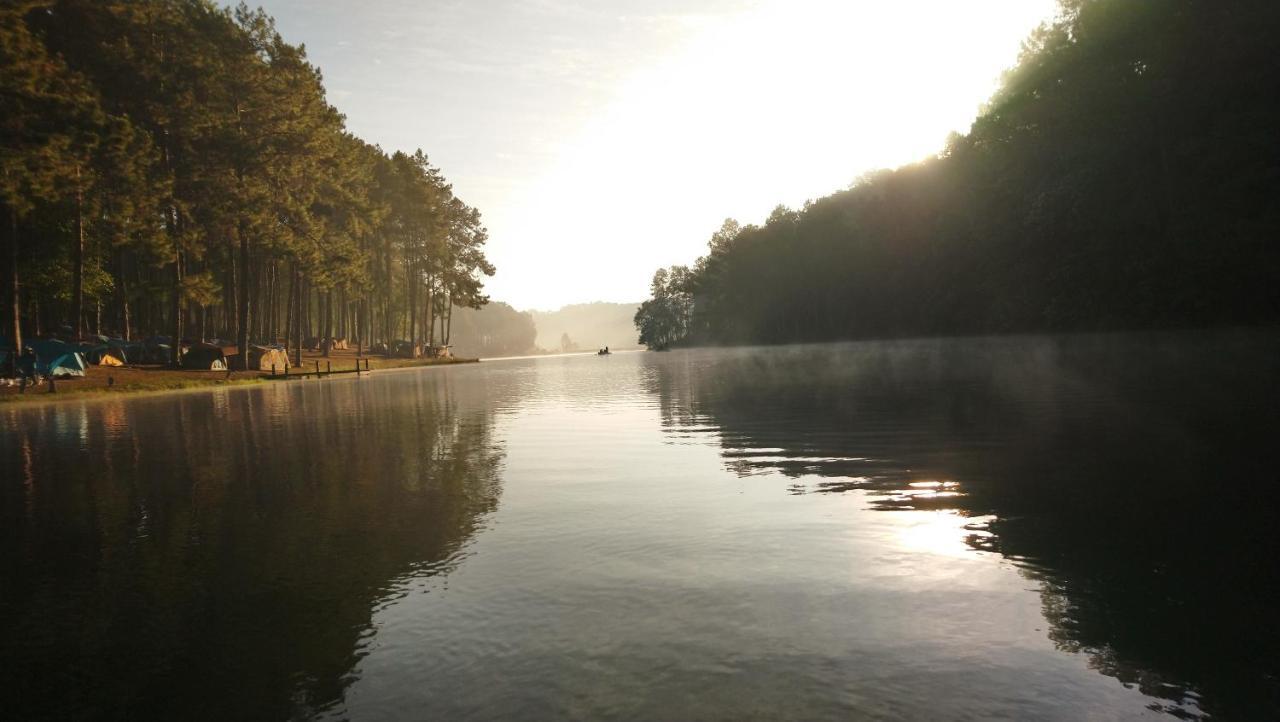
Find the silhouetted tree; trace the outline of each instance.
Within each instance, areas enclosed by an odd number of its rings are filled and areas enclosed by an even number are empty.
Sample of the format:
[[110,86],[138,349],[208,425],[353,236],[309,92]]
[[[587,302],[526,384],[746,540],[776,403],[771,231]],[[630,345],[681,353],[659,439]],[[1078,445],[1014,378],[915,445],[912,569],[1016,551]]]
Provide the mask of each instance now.
[[1280,55],[1274,52],[1271,29],[1280,27],[1280,4],[1256,0],[1220,4],[1201,0],[1066,0],[1060,18],[1033,33],[1018,63],[966,135],[952,135],[940,156],[919,164],[865,175],[854,186],[793,211],[779,207],[761,227],[725,222],[691,272],[692,314],[682,336],[664,297],[664,283],[637,319],[642,334],[660,346],[681,341],[713,343],[777,343],[885,336],[1276,323],[1280,317],[1280,214],[1280,175],[1275,171],[1280,149]]

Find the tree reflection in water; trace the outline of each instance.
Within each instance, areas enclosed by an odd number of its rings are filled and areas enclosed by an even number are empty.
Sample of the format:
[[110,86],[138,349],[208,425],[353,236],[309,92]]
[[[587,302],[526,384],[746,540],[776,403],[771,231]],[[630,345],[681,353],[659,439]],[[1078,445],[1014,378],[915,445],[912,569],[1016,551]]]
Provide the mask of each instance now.
[[710,432],[718,437],[726,467],[741,476],[778,472],[790,478],[792,493],[832,493],[863,489],[884,510],[949,510],[973,519],[951,527],[972,549],[1000,552],[1039,583],[1050,637],[1061,650],[1088,655],[1094,668],[1152,696],[1152,708],[1185,717],[1259,718],[1280,711],[1280,626],[1273,622],[1280,582],[1275,561],[1279,545],[1276,440],[1280,431],[1280,342],[1268,331],[864,342],[844,345],[744,349],[711,353],[688,351],[683,363],[655,364],[647,379],[673,443]]
[[0,685],[8,714],[16,719],[81,717],[265,719],[302,718],[339,702],[370,633],[373,610],[406,576],[446,572],[465,558],[467,543],[499,501],[502,454],[491,438],[492,417],[485,399],[461,399],[435,375],[421,374],[417,382],[363,386],[342,382],[22,409],[23,421],[6,420],[0,463],[21,473],[2,475],[0,534]]

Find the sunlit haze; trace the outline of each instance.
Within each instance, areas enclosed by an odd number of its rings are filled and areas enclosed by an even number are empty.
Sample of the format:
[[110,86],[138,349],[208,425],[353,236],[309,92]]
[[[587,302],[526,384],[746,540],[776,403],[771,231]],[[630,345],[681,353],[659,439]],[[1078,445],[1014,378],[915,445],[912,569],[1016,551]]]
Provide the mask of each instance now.
[[795,206],[847,186],[865,171],[912,162],[937,152],[951,130],[965,131],[1032,29],[1056,11],[1053,0],[846,2],[721,0],[593,3],[561,0],[420,3],[414,0],[373,0],[358,5],[332,0],[264,0],[288,41],[306,44],[311,59],[323,69],[331,101],[346,115],[352,132],[390,151],[424,148],[466,202],[482,210],[491,235],[487,252],[499,272],[488,284],[490,296],[522,308],[552,308],[572,302],[641,300],[654,268],[695,259],[724,217],[759,223],[779,203]]

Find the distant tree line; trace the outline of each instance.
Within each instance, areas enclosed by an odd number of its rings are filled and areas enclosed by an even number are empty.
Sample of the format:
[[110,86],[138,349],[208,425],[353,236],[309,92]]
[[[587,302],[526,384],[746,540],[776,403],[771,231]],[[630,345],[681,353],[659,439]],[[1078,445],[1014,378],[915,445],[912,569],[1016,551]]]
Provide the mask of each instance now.
[[[640,303],[618,303],[597,301],[567,305],[555,310],[531,311],[538,330],[537,345],[546,350],[559,350],[563,352],[594,350],[607,346],[615,350],[636,348],[636,335],[632,320]],[[565,343],[566,335],[570,344]]]
[[8,0],[0,6],[0,204],[6,314],[1,333],[14,346],[66,323],[76,336],[107,331],[129,337],[158,333],[173,337],[174,362],[183,336],[234,339],[243,360],[249,342],[286,340],[295,349],[308,337],[348,337],[366,343],[400,338],[431,345],[445,337],[453,307],[478,307],[486,302],[480,279],[495,272],[481,250],[487,238],[478,211],[464,204],[422,152],[388,154],[348,133],[341,115],[327,102],[320,72],[308,62],[304,49],[284,42],[269,15],[243,5],[228,10],[209,0]]
[[863,177],[850,188],[794,210],[779,206],[761,227],[726,221],[695,266],[659,270],[651,297],[635,318],[645,342],[657,348],[676,343],[778,343],[886,336],[1273,323],[1280,321],[1280,58],[1274,47],[1280,7],[1274,0],[1063,0],[1059,18],[1032,34],[1021,57],[967,135],[953,135],[935,160]]
[[453,323],[453,353],[458,356],[477,358],[524,355],[534,351],[537,332],[533,316],[527,312],[520,312],[503,302],[490,302],[481,309],[459,308]]

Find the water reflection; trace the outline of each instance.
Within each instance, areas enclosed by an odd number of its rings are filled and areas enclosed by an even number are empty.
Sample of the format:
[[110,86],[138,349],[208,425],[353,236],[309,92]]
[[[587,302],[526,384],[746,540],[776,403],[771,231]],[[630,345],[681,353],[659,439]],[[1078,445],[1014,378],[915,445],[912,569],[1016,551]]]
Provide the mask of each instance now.
[[306,717],[339,703],[371,630],[372,613],[407,578],[446,572],[465,559],[467,543],[498,503],[503,453],[492,436],[492,413],[483,387],[446,385],[436,374],[387,382],[340,382],[29,408],[0,415],[0,462],[9,470],[0,483],[0,695],[11,718],[161,718],[274,719]]
[[1039,584],[1049,636],[1061,650],[1087,655],[1093,668],[1151,696],[1151,709],[1185,717],[1260,718],[1280,711],[1280,627],[1272,619],[1278,600],[1279,503],[1270,489],[1280,467],[1275,444],[1280,427],[1280,346],[1273,332],[1233,332],[881,342],[828,346],[684,352],[675,362],[654,362],[643,380],[656,397],[672,444],[715,435],[726,469],[742,477],[781,472],[795,494],[866,491],[879,509],[921,511],[905,540],[908,547],[940,553],[1000,552]]
[[953,718],[1064,719],[1172,714],[1275,718],[1275,502],[1264,493],[1275,476],[1277,339],[1255,335],[1167,335],[1135,339],[1087,338],[873,343],[824,348],[724,350],[540,359],[147,399],[0,410],[0,508],[0,697],[13,717],[678,719]]

